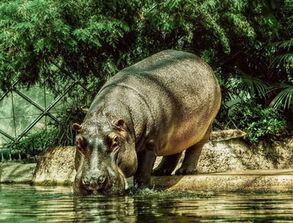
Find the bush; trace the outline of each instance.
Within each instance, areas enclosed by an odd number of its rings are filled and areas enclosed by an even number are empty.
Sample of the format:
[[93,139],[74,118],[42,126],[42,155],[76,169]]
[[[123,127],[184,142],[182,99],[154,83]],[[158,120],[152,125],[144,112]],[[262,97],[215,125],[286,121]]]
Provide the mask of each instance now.
[[75,136],[76,134],[74,130],[73,132],[72,125],[74,123],[81,123],[86,114],[84,110],[80,107],[75,104],[71,104],[65,109],[64,109],[62,113],[60,113],[58,117],[59,123],[54,126],[56,130],[55,137],[53,141],[53,146],[70,146],[75,144]]
[[[292,83],[290,78],[292,71],[292,5],[289,0],[284,1],[270,0],[272,1],[217,0],[195,1],[191,0],[135,1],[113,0],[105,1],[89,0],[67,1],[45,0],[2,0],[0,4],[0,90],[10,90],[17,79],[19,85],[31,86],[36,83],[44,83],[58,95],[58,91],[73,80],[78,80],[84,86],[88,86],[88,92],[78,94],[76,101],[71,103],[73,108],[83,107],[82,102],[88,106],[89,102],[83,99],[85,95],[93,97],[105,81],[119,70],[163,49],[174,49],[188,51],[198,55],[221,73],[222,93],[224,101],[219,125],[224,126],[239,127],[244,126],[254,141],[277,129],[283,122],[280,116],[269,124],[260,124],[261,117],[275,112],[270,109],[255,107],[255,104],[267,104],[266,92],[277,83],[283,83],[275,87],[270,96],[273,106],[289,110],[292,117]],[[57,126],[58,132],[54,140],[63,145],[72,144],[74,136],[70,128],[74,111],[70,109],[60,117],[61,125]],[[259,117],[252,121],[253,117],[248,115],[246,123],[239,124],[242,110],[245,106],[250,111],[255,110]],[[229,113],[236,109],[241,113],[232,117]],[[251,105],[243,104],[246,100],[255,100]],[[240,108],[230,104],[236,102]],[[264,125],[270,125],[270,129],[266,129]],[[232,94],[233,100],[228,99]]]
[[75,107],[74,104],[69,107],[65,108],[58,116],[59,123],[54,123],[56,124],[50,126],[51,130],[43,130],[33,134],[30,134],[16,143],[12,143],[6,144],[5,148],[11,149],[11,154],[17,158],[18,154],[28,156],[26,155],[33,156],[37,155],[45,149],[55,146],[61,146],[74,145],[75,139],[75,133],[71,127],[74,122],[80,123],[84,117],[85,114],[83,110]]
[[245,131],[248,135],[248,140],[254,143],[260,140],[260,139],[264,139],[269,140],[273,136],[279,133],[285,129],[285,125],[286,123],[283,116],[281,112],[270,107],[266,108],[259,104],[249,103],[244,103],[242,104],[235,104],[229,111],[230,120],[236,127],[241,129]]
[[37,155],[46,148],[50,147],[54,145],[56,133],[57,133],[56,130],[42,130],[42,131],[32,134],[29,135],[18,142],[16,143],[10,143],[6,145],[6,149],[7,148],[11,150],[11,154],[15,157],[19,156],[17,155],[19,154],[23,156],[33,156]]

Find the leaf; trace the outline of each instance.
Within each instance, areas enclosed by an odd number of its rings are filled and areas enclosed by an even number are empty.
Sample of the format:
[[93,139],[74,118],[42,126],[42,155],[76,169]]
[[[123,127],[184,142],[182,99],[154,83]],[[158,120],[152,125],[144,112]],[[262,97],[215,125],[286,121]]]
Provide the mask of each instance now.
[[246,91],[253,95],[256,95],[260,97],[265,97],[269,90],[269,86],[263,81],[260,79],[256,77],[251,76],[246,74],[240,69],[238,69],[238,72],[242,75],[237,76],[237,77],[240,81],[238,88]]
[[270,105],[271,106],[278,109],[281,108],[285,110],[286,109],[290,109],[293,104],[293,85],[285,84],[281,84],[280,86],[279,84],[279,89],[282,89],[275,97],[271,102]]

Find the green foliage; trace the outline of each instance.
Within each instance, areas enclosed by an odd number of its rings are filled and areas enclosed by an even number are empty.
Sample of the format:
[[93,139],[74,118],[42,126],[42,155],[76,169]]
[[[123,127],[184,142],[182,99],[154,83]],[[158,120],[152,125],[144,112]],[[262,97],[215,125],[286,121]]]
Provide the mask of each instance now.
[[56,130],[44,130],[33,134],[31,134],[16,143],[11,143],[6,145],[6,147],[11,149],[12,150],[12,154],[24,154],[33,156],[38,154],[46,148],[50,147],[54,145],[56,133]]
[[272,91],[272,87],[269,87],[267,83],[255,77],[248,76],[240,71],[237,75],[228,77],[225,81],[218,70],[218,75],[220,80],[220,84],[224,93],[223,98],[223,102],[220,114],[218,116],[218,120],[222,125],[218,126],[221,128],[236,128],[241,129],[248,134],[248,140],[253,143],[254,143],[262,139],[270,140],[272,136],[278,134],[286,128],[286,122],[283,116],[283,112],[279,109],[285,104],[288,104],[288,96],[286,101],[281,101],[285,99],[276,97],[272,102],[273,103],[279,103],[279,108],[276,104],[272,107],[265,107],[257,102],[267,98],[268,94]]
[[244,73],[240,70],[238,70],[238,74],[235,75],[228,78],[226,84],[226,88],[228,88],[229,94],[232,98],[236,96],[237,97],[242,97],[242,100],[249,99],[257,97],[265,97],[269,89],[269,86],[263,81],[258,78],[251,76],[248,75]]
[[[18,79],[20,84],[29,86],[37,82],[45,83],[57,94],[71,79],[78,80],[84,85],[89,87],[90,92],[85,93],[87,97],[92,98],[104,82],[119,70],[159,51],[170,48],[188,51],[199,55],[215,69],[219,74],[224,101],[219,120],[225,126],[230,126],[232,122],[229,115],[231,107],[235,104],[242,104],[252,101],[265,107],[271,103],[275,108],[292,111],[292,84],[290,77],[292,73],[292,35],[293,31],[292,12],[292,5],[289,0],[282,1],[274,0],[267,1],[263,0],[165,0],[159,1],[149,0],[141,1],[111,0],[107,1],[93,0],[70,0],[66,1],[46,0],[1,0],[0,5],[0,89],[9,89],[14,82]],[[58,134],[62,142],[71,143],[66,137],[73,135],[68,131],[65,138]],[[87,102],[84,92],[74,101]],[[58,126],[59,132],[63,134],[66,124]],[[73,103],[72,108],[76,107],[80,108],[82,103]],[[70,125],[70,120],[63,117],[59,118]]]
[[259,45],[263,45],[263,39],[270,41],[278,40],[278,32],[281,26],[276,12],[280,7],[276,0],[269,3],[264,1],[224,0],[206,0],[202,1],[182,0],[171,1],[165,0],[160,2],[151,0],[143,1],[106,1],[92,0],[66,1],[44,0],[14,0],[12,1],[1,1],[0,6],[0,82],[1,88],[8,88],[16,79],[20,78],[20,82],[27,85],[33,84],[41,79],[49,79],[50,83],[72,77],[81,78],[86,83],[89,76],[95,76],[103,82],[106,78],[115,74],[118,70],[155,52],[168,48],[174,48],[192,51],[196,53],[204,52],[213,52],[209,61],[213,64],[222,63],[219,59],[228,54],[240,51],[244,52],[244,56],[249,55],[249,50],[254,50]]
[[293,47],[293,38],[291,38],[291,39],[273,43],[272,48],[274,52],[275,50],[274,56],[275,54],[274,60],[273,58],[271,66],[276,68],[280,70],[279,71],[285,70],[288,74],[293,72],[293,55],[292,51]]
[[280,109],[292,109],[293,103],[293,85],[287,84],[280,84],[274,89],[282,89],[279,92],[272,101],[271,104],[274,108]]
[[81,122],[85,115],[85,112],[78,107],[75,103],[70,103],[64,107],[62,113],[58,117],[59,123],[53,126],[49,126],[50,129],[37,132],[38,133],[29,134],[16,143],[11,142],[11,143],[5,145],[5,147],[11,150],[13,155],[19,155],[17,154],[34,156],[37,155],[45,149],[50,147],[57,146],[74,145],[75,141],[75,133],[71,127],[74,122]]
[[109,6],[98,1],[74,1],[34,0],[26,1],[16,0],[14,1],[6,1],[0,3],[0,64],[1,88],[7,88],[15,79],[19,79],[24,84],[32,84],[41,79],[50,79],[53,81],[65,79],[72,76],[85,78],[90,75],[96,76],[103,79],[107,73],[112,75],[118,70],[113,60],[120,57],[119,52],[115,51],[121,43],[121,40],[130,28],[122,18],[118,19],[112,16],[117,9],[109,10]]
[[74,103],[72,103],[67,106],[59,116],[58,119],[59,119],[59,123],[57,127],[56,133],[54,137],[53,145],[56,146],[75,145],[75,133],[73,129],[72,128],[72,124],[75,123],[81,123],[86,113],[86,112]]
[[259,104],[249,102],[242,104],[236,104],[230,108],[230,121],[234,123],[237,127],[245,131],[248,135],[248,140],[251,142],[256,142],[261,139],[265,139],[269,140],[273,136],[279,133],[285,129],[285,121],[280,112],[272,108],[263,108],[263,106]]

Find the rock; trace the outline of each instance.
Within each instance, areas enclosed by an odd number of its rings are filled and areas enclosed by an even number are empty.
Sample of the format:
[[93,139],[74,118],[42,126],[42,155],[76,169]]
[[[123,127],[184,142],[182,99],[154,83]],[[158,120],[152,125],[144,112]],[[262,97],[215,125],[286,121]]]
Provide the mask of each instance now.
[[[243,137],[244,133],[237,131],[229,131],[225,130],[224,133],[217,132],[213,134],[215,141],[211,141],[205,145],[202,151],[197,169],[199,174],[215,173],[231,171],[239,171],[265,169],[288,169],[293,168],[293,138],[288,138],[281,141],[277,141],[273,144],[261,143],[256,146],[252,146],[248,144],[240,138],[234,138],[237,137]],[[36,184],[71,184],[75,176],[74,161],[75,147],[58,147],[56,148],[52,148],[43,153],[40,158],[34,174],[33,182]],[[156,165],[160,162],[161,157],[157,158]]]
[[293,192],[293,168],[288,170],[262,170],[230,172],[221,173],[213,174],[203,174],[183,176],[170,176],[158,177],[156,176],[152,177],[152,182],[153,186],[168,190],[169,191],[182,191],[186,190],[199,191],[226,192]]
[[251,146],[241,139],[231,139],[224,141],[212,141],[206,144],[203,149],[199,161],[197,169],[199,173],[207,173],[243,170],[272,169],[286,169],[293,168],[293,138],[289,138],[285,140],[277,142],[277,140],[273,145],[266,143],[262,142],[255,146]]
[[[162,176],[160,177],[152,176],[152,184],[157,187],[171,191],[182,191],[186,190],[216,192],[251,192],[293,192],[293,169],[287,170],[251,170],[227,172],[223,173],[203,174],[183,176]],[[31,183],[33,174],[36,164],[32,163],[28,164],[7,162],[9,163],[0,163],[0,183]],[[55,177],[55,181],[47,176],[42,184],[50,185],[58,183],[63,184],[59,179],[61,176]],[[60,194],[65,190],[67,194],[71,192],[71,188],[65,189],[67,188],[61,187]],[[57,150],[68,149],[63,147]],[[47,188],[38,187],[39,190]],[[66,180],[72,180],[72,177]],[[55,174],[60,173],[58,170]]]
[[75,147],[57,147],[48,149],[44,153],[40,155],[39,160],[36,167],[33,178],[33,184],[44,185],[62,185],[71,184],[73,181],[76,173],[75,170],[74,165]]
[[247,134],[241,130],[237,129],[227,129],[229,130],[213,131],[210,136],[210,141],[214,141],[212,142],[219,141],[223,141],[236,138],[242,138],[247,136]]
[[0,183],[31,183],[31,182],[36,165],[35,163],[31,163],[27,164],[11,162],[1,163],[0,161]]
[[[266,142],[261,142],[258,144],[253,146],[249,144],[242,139],[246,135],[243,131],[235,129],[237,130],[227,130],[212,132],[210,141],[203,147],[201,155],[199,159],[197,169],[198,173],[213,173],[217,172],[249,170],[266,169],[286,169],[293,168],[293,136],[279,141],[274,141],[274,143],[270,144]],[[184,156],[183,154],[176,168],[173,172],[174,173],[180,166]],[[155,168],[159,164],[162,157],[158,157],[155,164]]]

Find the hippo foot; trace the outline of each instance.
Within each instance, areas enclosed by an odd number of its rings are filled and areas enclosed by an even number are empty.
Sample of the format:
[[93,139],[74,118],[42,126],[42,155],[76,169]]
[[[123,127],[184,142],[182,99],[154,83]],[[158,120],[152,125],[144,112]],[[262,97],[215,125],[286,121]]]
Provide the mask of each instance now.
[[175,173],[175,175],[194,175],[198,173],[199,172],[195,169],[191,169],[179,168]]
[[154,176],[166,176],[171,175],[171,174],[173,170],[159,168],[157,169],[155,169],[152,174]]

